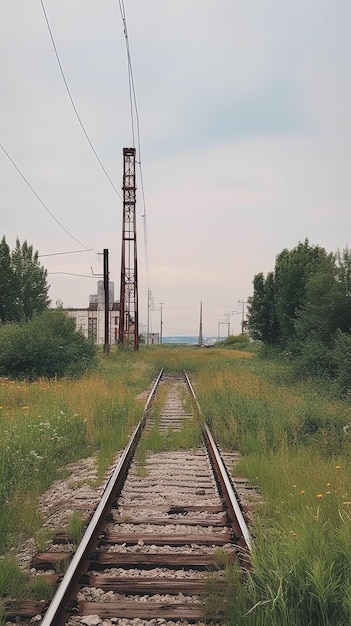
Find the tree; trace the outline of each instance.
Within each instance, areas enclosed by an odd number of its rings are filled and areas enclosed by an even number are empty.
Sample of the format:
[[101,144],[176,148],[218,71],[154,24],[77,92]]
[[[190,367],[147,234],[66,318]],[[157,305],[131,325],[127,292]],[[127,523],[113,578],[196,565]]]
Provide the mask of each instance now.
[[257,274],[254,278],[253,284],[254,286],[254,295],[248,299],[248,327],[253,339],[257,339],[270,344],[277,343],[279,336],[279,328],[276,315],[275,302],[275,293],[274,276],[271,271],[265,279],[263,273]]
[[15,293],[14,276],[12,268],[10,249],[4,237],[3,237],[0,243],[0,325],[13,320],[16,314],[16,300]]
[[0,245],[0,294],[1,298],[0,307],[0,324],[8,322],[18,322],[22,320],[29,320],[35,312],[39,313],[46,309],[50,303],[48,296],[47,270],[41,266],[38,257],[38,252],[33,252],[33,246],[29,246],[26,240],[21,246],[19,239],[16,240],[16,247],[11,253],[4,236]]
[[304,243],[300,243],[291,251],[284,249],[276,258],[275,269],[264,278],[262,273],[255,276],[253,281],[254,293],[250,300],[248,324],[253,337],[261,340],[268,344],[276,344],[284,349],[291,346],[295,340],[295,324],[301,310],[305,304],[306,294],[306,287],[311,276],[318,272],[324,263],[333,267],[334,261],[334,255],[328,255],[324,249],[318,246],[310,246],[307,238]]
[[[312,274],[316,272],[320,266],[328,256],[325,250],[318,246],[310,246],[307,238],[304,243],[300,243],[289,252],[286,248],[277,256],[275,266],[276,308],[276,313],[279,326],[279,340],[282,347],[288,346],[290,342],[294,340],[295,332],[295,321],[300,309],[304,304],[306,292],[306,286],[308,281]],[[329,255],[331,261],[334,255]]]

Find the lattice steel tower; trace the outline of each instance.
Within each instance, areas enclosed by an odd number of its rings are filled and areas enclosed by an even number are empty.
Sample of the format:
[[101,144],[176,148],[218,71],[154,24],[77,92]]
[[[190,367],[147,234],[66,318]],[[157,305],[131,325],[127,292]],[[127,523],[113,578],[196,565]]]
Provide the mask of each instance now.
[[135,172],[135,148],[123,148],[124,167],[123,174],[123,214],[122,237],[121,268],[120,297],[119,335],[118,344],[138,351],[139,345],[138,301],[137,258],[136,217],[136,195]]

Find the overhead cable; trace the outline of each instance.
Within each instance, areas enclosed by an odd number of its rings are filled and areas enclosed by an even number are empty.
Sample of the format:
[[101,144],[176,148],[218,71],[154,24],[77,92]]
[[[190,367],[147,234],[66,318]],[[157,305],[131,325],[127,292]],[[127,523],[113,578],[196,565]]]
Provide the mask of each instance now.
[[52,218],[65,233],[77,243],[88,251],[92,250],[89,248],[70,233],[59,221],[43,201],[24,175],[1,143],[0,142],[0,147],[25,182],[32,192],[36,197],[44,208]]
[[48,275],[58,275],[58,274],[74,276],[88,278],[96,278],[96,276],[86,275],[85,275],[74,273],[59,271],[55,272],[47,272]]
[[53,35],[47,15],[44,5],[43,0],[40,0],[43,12],[49,33],[55,54],[66,90],[75,113],[82,130],[97,160],[106,176],[119,198],[122,200],[122,198],[118,190],[114,184],[103,164],[96,151],[90,139],[84,126],[74,101],[65,76]]
[[142,216],[144,225],[144,241],[146,265],[147,283],[148,289],[150,284],[148,253],[148,239],[147,228],[146,207],[144,185],[143,178],[141,152],[140,129],[139,118],[135,87],[130,49],[124,0],[119,0],[119,5],[123,26],[125,41],[127,56],[128,68],[129,90],[131,125],[133,147],[135,147],[134,114],[135,112],[137,143],[137,162],[139,166],[143,208],[143,212]]
[[75,254],[75,253],[88,252],[93,251],[93,250],[92,248],[85,250],[77,250],[64,252],[50,253],[37,255],[40,257],[45,257],[62,255]]

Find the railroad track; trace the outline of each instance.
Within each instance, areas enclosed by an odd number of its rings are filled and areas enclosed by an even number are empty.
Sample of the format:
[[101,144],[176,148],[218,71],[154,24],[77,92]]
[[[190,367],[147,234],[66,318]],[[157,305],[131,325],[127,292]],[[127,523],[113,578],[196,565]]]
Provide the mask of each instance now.
[[[234,489],[220,454],[206,425],[202,425],[203,444],[191,449],[176,449],[184,429],[196,434],[200,427],[201,415],[188,375],[166,374],[161,370],[146,403],[143,416],[114,470],[77,550],[73,553],[67,536],[59,535],[54,541],[61,546],[35,556],[31,565],[37,570],[57,571],[64,562],[67,568],[64,575],[52,573],[54,577],[62,579],[50,605],[29,603],[7,608],[7,618],[16,620],[32,618],[39,613],[41,626],[112,625],[175,623],[202,623],[206,620],[219,624],[223,619],[222,607],[210,611],[203,600],[206,590],[220,588],[225,572],[225,564],[238,560],[244,567],[249,566],[250,540],[248,529]],[[166,451],[150,452],[148,448],[152,437]]]

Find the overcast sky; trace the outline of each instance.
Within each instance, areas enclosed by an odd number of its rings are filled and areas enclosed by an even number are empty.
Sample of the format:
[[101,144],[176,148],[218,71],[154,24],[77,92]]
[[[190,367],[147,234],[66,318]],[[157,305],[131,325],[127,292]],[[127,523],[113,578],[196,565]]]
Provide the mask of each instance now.
[[[230,332],[239,333],[242,305],[252,293],[253,275],[273,270],[276,256],[284,248],[291,249],[306,238],[333,253],[351,244],[351,72],[351,0],[136,0],[124,0],[139,116],[142,165],[146,211],[146,218],[138,179],[137,216],[140,322],[146,324],[148,287],[152,292],[156,309],[152,315],[152,331],[159,331],[161,301],[163,305],[163,335],[198,335],[200,300],[203,304],[203,335],[217,335],[220,320],[230,319]],[[96,292],[96,275],[102,272],[102,250],[109,248],[111,277],[115,284],[115,299],[119,298],[122,202],[97,160],[79,124],[60,73],[40,0],[2,0],[0,4],[0,81],[1,97],[0,142],[62,228],[34,195],[4,152],[0,149],[1,205],[1,233],[13,249],[16,238],[28,240],[41,255],[74,251],[74,255],[42,256],[41,261],[47,269],[52,303],[61,300],[65,306],[87,307],[90,293]],[[132,144],[126,51],[118,0],[43,0],[68,87],[87,134],[115,187],[121,192],[123,164],[122,149]],[[220,325],[221,337],[227,334],[227,325]]]

